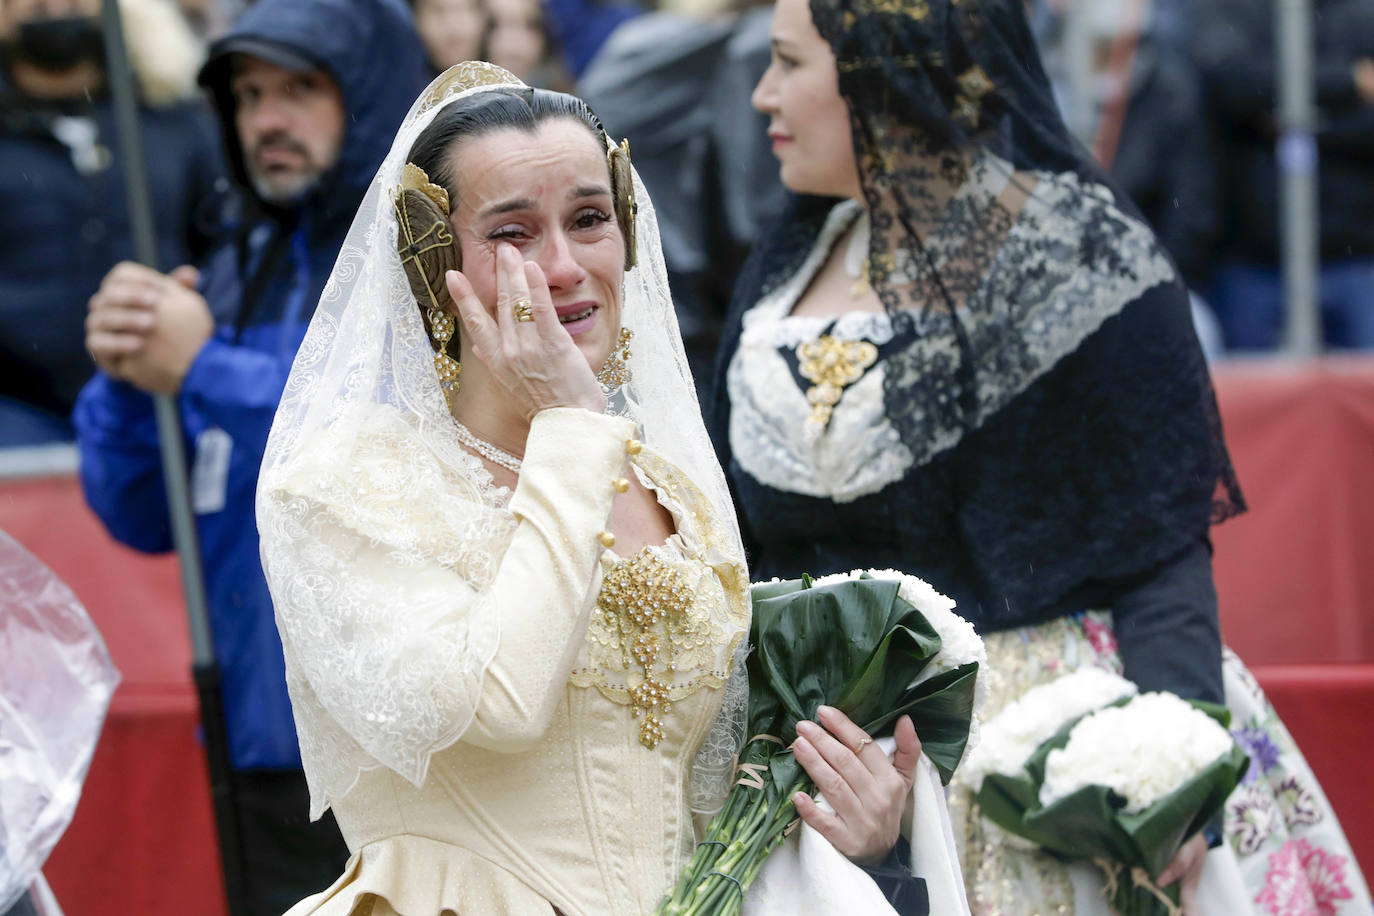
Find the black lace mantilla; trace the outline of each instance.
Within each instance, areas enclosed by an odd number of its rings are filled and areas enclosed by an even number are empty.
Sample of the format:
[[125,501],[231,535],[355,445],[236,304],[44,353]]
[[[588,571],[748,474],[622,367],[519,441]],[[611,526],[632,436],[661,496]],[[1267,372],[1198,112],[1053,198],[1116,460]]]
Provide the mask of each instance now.
[[714,429],[724,463],[733,471],[758,576],[792,571],[798,557],[843,568],[892,565],[922,575],[960,600],[963,612],[986,630],[1051,617],[1104,584],[1143,574],[1205,536],[1209,526],[1245,509],[1226,449],[1208,371],[1193,330],[1187,291],[1136,210],[1070,138],[1057,112],[1018,0],[811,0],[813,20],[836,54],[841,92],[847,101],[871,230],[868,276],[894,324],[894,343],[884,348],[886,412],[917,462],[907,478],[885,491],[884,506],[899,507],[898,536],[883,558],[848,556],[841,518],[814,535],[830,539],[835,550],[798,550],[796,524],[776,525],[780,505],[729,463],[726,369],[737,343],[743,312],[799,270],[835,200],[794,195],[741,274],[717,369]]

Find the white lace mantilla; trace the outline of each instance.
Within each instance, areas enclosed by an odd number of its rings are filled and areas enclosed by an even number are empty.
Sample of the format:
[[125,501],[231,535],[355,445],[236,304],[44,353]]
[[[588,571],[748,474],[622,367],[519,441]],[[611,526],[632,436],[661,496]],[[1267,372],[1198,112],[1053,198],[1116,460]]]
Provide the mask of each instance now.
[[[260,496],[273,504],[263,544],[318,544],[307,559],[310,574],[296,577],[278,603],[294,608],[284,625],[287,680],[316,813],[351,789],[360,771],[386,765],[417,785],[423,781],[431,753],[456,741],[472,718],[486,667],[495,653],[500,636],[499,617],[482,595],[517,524],[505,507],[509,493],[493,486],[475,457],[462,474],[449,469],[420,443],[401,412],[378,406],[359,431],[349,464],[302,462],[290,478]],[[276,552],[264,550],[263,561],[270,575]],[[331,686],[326,696],[316,692],[311,678]],[[322,455],[336,454],[332,443],[320,442]],[[300,646],[309,647],[309,662],[298,657]],[[456,581],[463,594],[451,592]]]

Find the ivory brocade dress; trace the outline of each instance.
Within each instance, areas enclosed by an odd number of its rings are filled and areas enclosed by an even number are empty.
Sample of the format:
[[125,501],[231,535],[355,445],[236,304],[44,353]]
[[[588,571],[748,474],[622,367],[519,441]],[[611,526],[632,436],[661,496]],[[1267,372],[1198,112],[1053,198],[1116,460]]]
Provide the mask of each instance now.
[[[652,910],[683,868],[696,843],[688,795],[694,758],[717,718],[733,656],[748,630],[747,575],[721,519],[696,486],[648,445],[628,456],[631,421],[574,410],[550,410],[535,417],[515,492],[484,487],[479,496],[510,520],[509,542],[495,545],[500,565],[481,594],[500,613],[500,645],[485,669],[475,716],[455,741],[433,752],[419,786],[385,765],[364,769],[351,789],[329,801],[353,855],[336,884],[292,908],[290,916],[490,914],[642,915]],[[672,514],[677,530],[666,543],[623,558],[598,543],[628,457],[631,468]],[[385,476],[402,456],[388,454],[384,421],[373,436],[361,436],[349,482],[355,487],[388,487]],[[465,576],[436,565],[401,576],[379,559],[377,571],[401,614],[415,578],[450,576],[457,596],[474,592]],[[366,527],[347,499],[335,502],[329,482],[298,477],[309,510],[348,527]],[[310,684],[292,682],[298,720],[328,714]],[[382,530],[397,520],[386,512],[410,501],[415,526],[429,523],[413,490],[370,514]],[[435,462],[432,480],[455,475]],[[288,672],[294,646],[287,638]]]

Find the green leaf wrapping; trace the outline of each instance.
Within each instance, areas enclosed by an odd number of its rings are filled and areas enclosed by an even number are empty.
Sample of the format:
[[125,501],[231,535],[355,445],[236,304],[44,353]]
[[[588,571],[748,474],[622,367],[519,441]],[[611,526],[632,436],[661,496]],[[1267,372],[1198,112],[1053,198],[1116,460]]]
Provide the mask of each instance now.
[[795,725],[801,719],[814,720],[819,705],[834,705],[873,736],[887,735],[900,715],[911,714],[927,753],[946,783],[964,752],[973,705],[978,665],[971,663],[910,687],[941,649],[941,638],[920,612],[898,596],[899,581],[862,578],[804,590],[799,581],[772,583],[754,587],[754,652],[750,659],[750,731],[776,735],[789,744],[796,738]]
[[925,752],[947,783],[966,748],[979,666],[973,662],[912,685],[943,647],[940,636],[917,609],[898,596],[898,580],[863,578],[813,587],[808,579],[764,583],[753,587],[752,653],[747,661],[750,679],[749,735],[777,738],[752,738],[740,752],[740,777],[678,883],[660,905],[657,913],[687,916],[723,916],[739,912],[745,890],[796,815],[790,799],[794,792],[815,790],[790,750],[800,719],[815,721],[819,705],[834,706],[874,737],[890,735],[898,717],[910,714]]
[[[797,720],[814,718],[819,705],[836,705],[858,722],[880,716],[883,700],[893,701],[939,650],[940,638],[911,605],[897,597],[899,582],[882,580],[854,580],[756,601],[754,605],[754,653],[751,657],[751,683],[761,679],[777,697],[787,714],[780,726],[791,741]],[[902,636],[896,628],[903,621],[911,632]],[[906,681],[890,677],[910,673]],[[847,697],[847,707],[836,704]]]
[[906,691],[890,711],[861,725],[870,734],[889,734],[893,724],[903,714],[910,715],[921,740],[923,752],[935,766],[943,784],[948,784],[963,755],[968,742],[970,723],[974,708],[976,681],[979,673],[977,662],[970,662],[952,670],[941,673]]

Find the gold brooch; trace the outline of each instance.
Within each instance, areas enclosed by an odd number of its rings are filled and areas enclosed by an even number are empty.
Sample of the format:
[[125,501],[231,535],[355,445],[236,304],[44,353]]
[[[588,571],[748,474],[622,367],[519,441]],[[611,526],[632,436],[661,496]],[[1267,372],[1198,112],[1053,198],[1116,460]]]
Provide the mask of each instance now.
[[619,631],[622,644],[628,646],[634,662],[640,667],[643,678],[629,693],[633,716],[640,718],[639,740],[645,748],[654,749],[664,737],[662,715],[670,711],[669,686],[655,671],[675,671],[672,633],[683,625],[694,598],[692,589],[684,583],[676,570],[662,562],[646,548],[629,560],[617,564],[605,577],[598,600],[599,609]]
[[843,341],[829,334],[802,344],[796,350],[801,375],[814,384],[806,393],[807,400],[813,406],[806,422],[807,437],[815,439],[824,433],[832,414],[846,387],[861,378],[866,370],[877,361],[878,353],[876,346],[868,341]]

